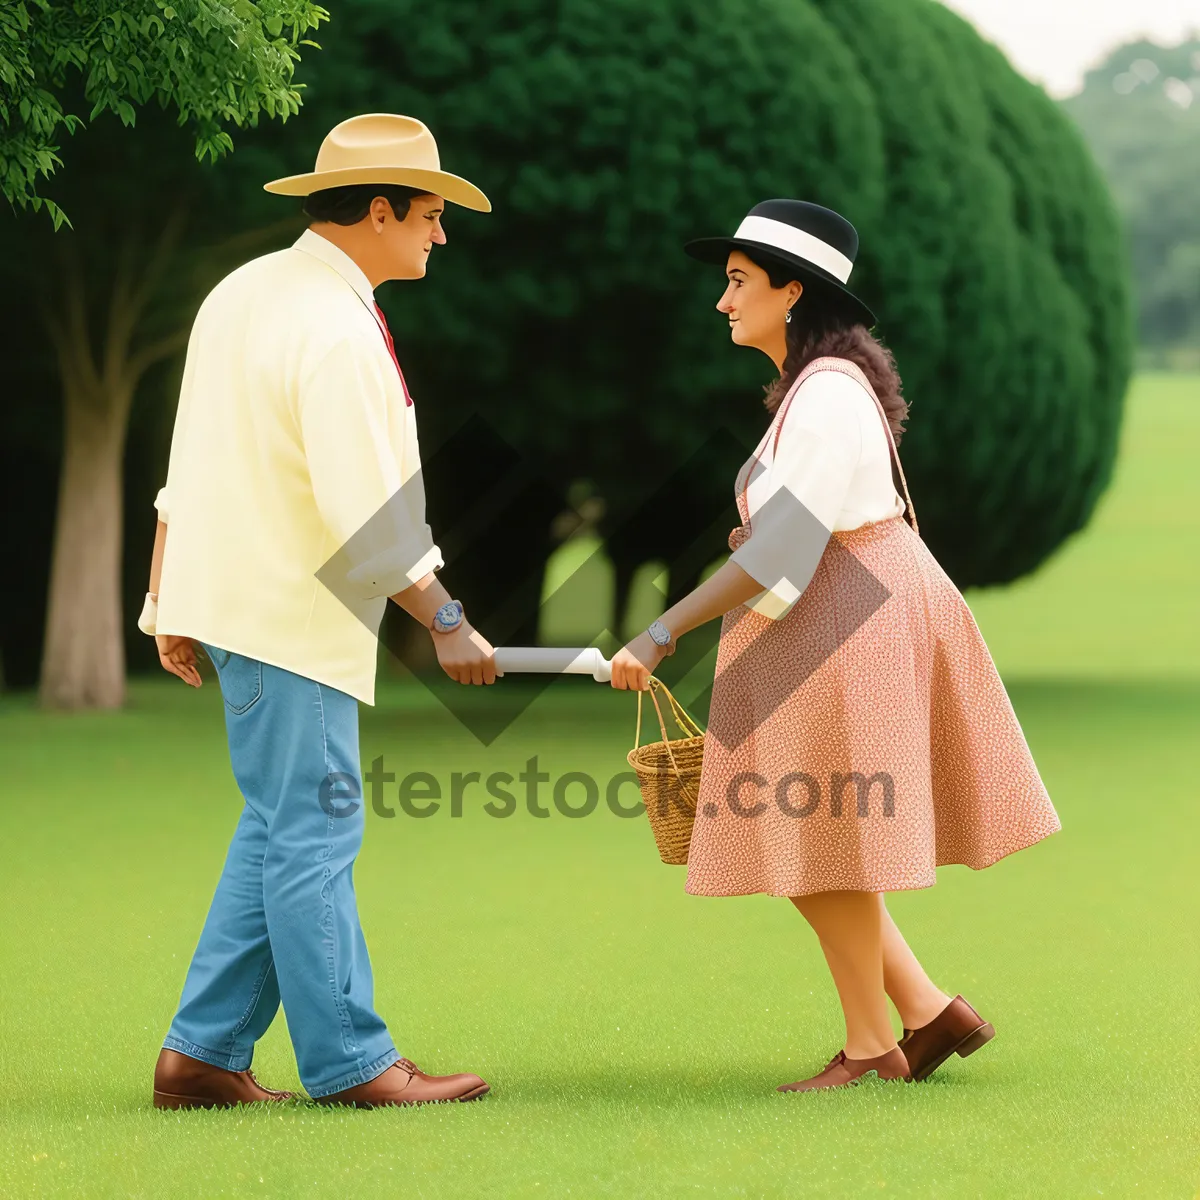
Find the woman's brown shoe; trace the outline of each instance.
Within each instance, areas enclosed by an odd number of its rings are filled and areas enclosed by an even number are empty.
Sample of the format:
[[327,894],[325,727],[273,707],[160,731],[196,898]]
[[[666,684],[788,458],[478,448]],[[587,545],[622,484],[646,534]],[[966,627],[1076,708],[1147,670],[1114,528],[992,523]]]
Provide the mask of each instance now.
[[777,1090],[782,1092],[805,1091],[852,1085],[872,1074],[882,1080],[908,1080],[909,1068],[905,1054],[897,1047],[878,1057],[857,1060],[847,1058],[844,1051],[839,1051],[821,1073],[807,1080],[778,1086]]
[[905,1029],[899,1046],[905,1055],[914,1081],[924,1080],[954,1053],[965,1058],[995,1036],[994,1027],[983,1019],[961,995],[957,995],[933,1021],[914,1030]]
[[291,1098],[292,1093],[265,1088],[259,1084],[250,1070],[232,1071],[215,1066],[170,1049],[162,1048],[154,1071],[153,1102],[155,1107],[169,1109],[212,1108],[264,1102],[284,1101]]

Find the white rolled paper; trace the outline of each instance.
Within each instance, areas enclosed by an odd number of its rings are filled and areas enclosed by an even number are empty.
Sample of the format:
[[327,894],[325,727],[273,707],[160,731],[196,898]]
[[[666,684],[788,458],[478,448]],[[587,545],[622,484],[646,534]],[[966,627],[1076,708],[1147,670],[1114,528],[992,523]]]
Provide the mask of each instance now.
[[535,647],[504,647],[495,649],[494,656],[498,674],[521,673],[590,674],[597,682],[611,682],[611,664],[596,647],[579,648]]

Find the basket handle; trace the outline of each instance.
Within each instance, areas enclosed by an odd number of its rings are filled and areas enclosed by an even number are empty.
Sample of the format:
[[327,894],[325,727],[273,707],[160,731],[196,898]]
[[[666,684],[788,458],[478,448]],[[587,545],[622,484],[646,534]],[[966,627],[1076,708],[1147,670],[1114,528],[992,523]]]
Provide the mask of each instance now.
[[[649,678],[651,698],[654,703],[663,739],[670,755],[669,739],[655,692],[660,688],[665,692],[671,705],[674,719],[684,737],[703,736],[705,732],[692,717],[688,714],[674,697],[667,686],[659,679],[651,674]],[[635,750],[639,748],[643,692],[639,688],[638,695],[637,722],[635,728]]]
[[[691,736],[678,718],[681,712],[697,731],[699,736],[703,734],[674,698],[664,683],[651,675],[651,697],[656,709],[663,738],[663,743],[682,790],[694,806],[698,803],[698,799],[684,781],[683,775],[674,757],[670,739],[668,738],[656,694],[658,687],[665,691],[672,706],[676,722],[687,736]],[[641,694],[639,690],[639,702]]]
[[[655,707],[664,743],[668,741],[668,737],[659,704],[654,692],[653,684],[651,684],[650,692],[652,701]],[[640,746],[640,731],[643,691],[639,688],[638,697],[637,726],[635,730],[635,750]]]
[[666,685],[656,677],[651,676],[651,687],[658,686],[666,695],[672,707],[673,715],[677,725],[685,737],[696,736],[704,736],[705,730],[692,718],[675,698]]

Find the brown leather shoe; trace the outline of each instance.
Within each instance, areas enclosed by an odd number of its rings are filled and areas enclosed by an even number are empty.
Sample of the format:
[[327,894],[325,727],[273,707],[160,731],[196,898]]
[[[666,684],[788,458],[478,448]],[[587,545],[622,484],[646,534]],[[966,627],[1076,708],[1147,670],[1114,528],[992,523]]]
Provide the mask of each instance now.
[[172,1109],[225,1107],[240,1104],[280,1101],[290,1099],[293,1093],[268,1089],[259,1084],[250,1070],[232,1071],[217,1067],[185,1054],[164,1047],[160,1053],[154,1072],[153,1103],[156,1108]]
[[961,995],[957,995],[934,1020],[915,1030],[905,1029],[899,1044],[908,1061],[914,1082],[925,1079],[955,1052],[964,1058],[995,1037],[994,1027],[983,1019]]
[[880,1056],[859,1060],[847,1058],[844,1051],[840,1051],[818,1075],[807,1080],[779,1086],[777,1090],[782,1092],[805,1091],[851,1085],[872,1074],[883,1080],[909,1080],[909,1065],[903,1052],[897,1047]]
[[321,1104],[344,1104],[365,1108],[389,1105],[410,1105],[435,1102],[459,1101],[463,1102],[478,1099],[491,1089],[478,1075],[467,1073],[438,1076],[425,1074],[408,1059],[402,1058],[368,1082],[314,1099]]

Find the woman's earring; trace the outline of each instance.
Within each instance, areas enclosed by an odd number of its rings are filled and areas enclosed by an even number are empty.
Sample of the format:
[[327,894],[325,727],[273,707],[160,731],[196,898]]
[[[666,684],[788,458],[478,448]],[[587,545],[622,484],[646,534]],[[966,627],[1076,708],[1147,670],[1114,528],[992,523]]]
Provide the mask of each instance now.
[[785,312],[785,323],[791,323],[792,317],[792,313],[789,307]]

